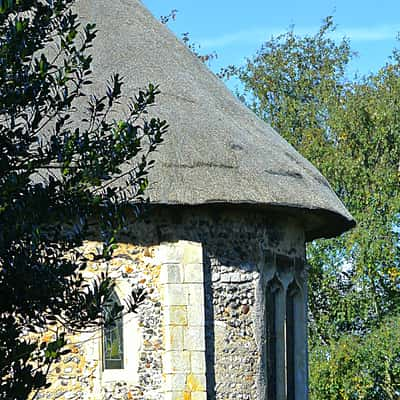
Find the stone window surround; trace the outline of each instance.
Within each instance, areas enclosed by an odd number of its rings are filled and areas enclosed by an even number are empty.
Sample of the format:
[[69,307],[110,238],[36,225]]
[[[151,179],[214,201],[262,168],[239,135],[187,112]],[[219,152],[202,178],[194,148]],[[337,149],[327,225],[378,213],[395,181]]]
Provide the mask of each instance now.
[[[308,371],[307,342],[307,273],[304,261],[300,259],[269,253],[265,261],[263,278],[260,283],[263,294],[265,313],[268,309],[267,299],[270,283],[274,282],[278,282],[280,287],[278,299],[275,311],[277,324],[277,338],[275,351],[277,352],[277,370],[275,386],[276,393],[272,394],[273,398],[280,399],[287,398],[287,395],[295,391],[294,400],[306,400],[308,397],[307,393]],[[297,292],[293,299],[295,310],[294,318],[295,332],[294,338],[295,354],[290,355],[294,363],[291,369],[294,374],[293,381],[295,387],[289,388],[287,363],[288,359],[287,346],[288,342],[286,337],[287,321],[287,301],[292,284],[296,286]],[[265,362],[264,367],[267,367],[269,354],[268,345],[267,330],[268,316],[266,315],[264,319],[265,344],[264,353]],[[268,371],[266,371],[265,382],[267,391],[264,398],[269,398],[268,387]],[[298,390],[295,388],[303,388],[304,390]]]
[[[124,365],[124,369],[104,369],[103,358],[103,336],[101,335],[99,342],[100,366],[100,375],[102,383],[123,381],[132,384],[139,384],[139,378],[138,370],[139,366],[139,356],[141,345],[142,336],[140,332],[138,316],[132,313],[124,313],[123,318],[123,343]],[[117,279],[114,291],[123,305],[123,299],[130,295],[132,289],[130,284],[125,279]]]

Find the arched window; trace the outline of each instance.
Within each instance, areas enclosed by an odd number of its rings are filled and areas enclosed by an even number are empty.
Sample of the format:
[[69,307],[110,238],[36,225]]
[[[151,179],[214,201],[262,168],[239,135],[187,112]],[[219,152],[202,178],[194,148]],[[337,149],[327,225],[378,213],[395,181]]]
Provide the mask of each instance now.
[[266,399],[271,400],[307,400],[307,339],[306,302],[304,291],[305,281],[298,278],[296,270],[288,264],[282,265],[277,262],[277,272],[265,285],[265,314],[266,344],[265,348],[266,372]]
[[121,300],[130,295],[132,290],[131,284],[126,279],[116,280],[116,286],[109,301],[104,308],[104,316],[106,324],[98,341],[98,356],[99,362],[98,366],[99,370],[101,385],[121,381],[128,382],[135,385],[139,383],[139,357],[142,340],[142,333],[139,324],[138,315],[128,312],[123,307],[123,303]]
[[115,307],[122,307],[119,298],[114,291],[109,302],[105,307],[104,314],[105,312],[105,320],[107,324],[103,331],[103,370],[114,369],[124,369],[124,346],[123,339],[124,335],[123,330],[123,320],[121,315],[119,318],[113,318]]
[[279,339],[283,336],[284,322],[280,310],[282,309],[283,293],[283,287],[276,277],[267,284],[266,293],[266,307],[267,349],[267,382],[268,400],[277,400],[284,389],[282,386],[282,381],[279,376],[284,366],[282,358],[282,340]]
[[302,331],[302,326],[299,326],[301,322],[302,312],[299,316],[299,308],[303,306],[303,303],[300,289],[294,280],[288,287],[286,295],[286,359],[287,369],[286,367],[287,375],[287,400],[296,400],[296,366],[298,363],[299,353],[301,350],[302,343],[299,343],[299,330]]

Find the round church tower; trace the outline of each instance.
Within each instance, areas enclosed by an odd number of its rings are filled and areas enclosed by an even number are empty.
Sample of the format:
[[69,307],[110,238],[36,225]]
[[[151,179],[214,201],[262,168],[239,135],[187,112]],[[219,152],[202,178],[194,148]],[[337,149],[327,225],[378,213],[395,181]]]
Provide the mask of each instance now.
[[[154,114],[167,121],[170,127],[164,143],[159,149],[150,177],[151,212],[141,221],[128,223],[114,258],[108,266],[117,280],[116,301],[122,301],[133,283],[146,288],[148,296],[137,316],[125,317],[114,333],[104,332],[101,338],[86,338],[81,349],[87,381],[79,390],[83,398],[170,400],[174,399],[299,400],[307,400],[307,272],[305,260],[305,243],[316,238],[335,236],[351,228],[355,222],[322,175],[277,133],[237,100],[217,77],[212,73],[164,26],[157,21],[138,0],[82,0],[77,4],[79,15],[85,20],[96,23],[99,31],[93,52],[94,87],[99,90],[113,72],[119,72],[124,78],[126,95],[133,94],[150,82],[161,86]],[[87,272],[96,274],[104,265]]]

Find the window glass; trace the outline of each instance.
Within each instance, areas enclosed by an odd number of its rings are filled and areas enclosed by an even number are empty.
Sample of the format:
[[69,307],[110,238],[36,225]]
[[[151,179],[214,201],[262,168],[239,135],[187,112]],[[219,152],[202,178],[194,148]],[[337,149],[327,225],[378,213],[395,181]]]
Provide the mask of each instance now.
[[112,320],[112,310],[115,305],[121,306],[118,296],[114,293],[109,304],[106,305],[105,310],[105,319],[108,323],[106,328],[103,331],[103,369],[124,369],[123,338],[123,324],[122,317]]

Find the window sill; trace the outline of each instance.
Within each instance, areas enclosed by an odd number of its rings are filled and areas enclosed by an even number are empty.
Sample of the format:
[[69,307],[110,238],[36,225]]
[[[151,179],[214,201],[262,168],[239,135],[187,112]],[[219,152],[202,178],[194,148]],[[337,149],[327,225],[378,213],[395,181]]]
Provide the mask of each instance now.
[[103,370],[102,373],[102,380],[104,383],[111,382],[117,382],[119,381],[128,382],[132,384],[137,384],[139,380],[139,378],[137,372],[133,371],[129,371],[129,369],[110,369],[108,370]]

